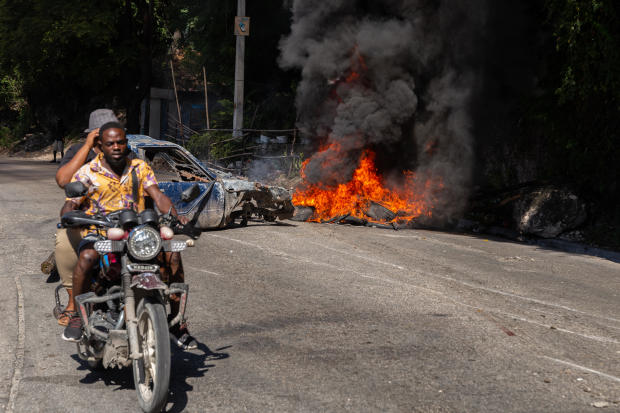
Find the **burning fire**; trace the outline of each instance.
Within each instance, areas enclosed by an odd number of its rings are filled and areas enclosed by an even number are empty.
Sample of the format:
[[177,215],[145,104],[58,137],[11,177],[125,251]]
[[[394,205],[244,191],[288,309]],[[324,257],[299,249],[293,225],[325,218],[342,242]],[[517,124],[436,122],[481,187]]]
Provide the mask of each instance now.
[[[313,207],[316,211],[310,220],[320,222],[336,217],[348,215],[371,220],[365,213],[372,201],[382,205],[396,214],[396,219],[407,221],[420,216],[432,216],[432,206],[428,204],[423,195],[431,192],[433,184],[430,180],[422,185],[417,182],[415,174],[410,171],[404,171],[404,184],[397,188],[389,189],[385,186],[384,180],[375,167],[375,153],[366,148],[360,158],[358,168],[354,171],[352,179],[348,183],[330,187],[318,184],[302,184],[301,190],[297,190],[292,197],[294,205]],[[306,182],[305,167],[310,160],[306,160],[303,165],[301,173],[302,179]],[[443,186],[439,180],[437,184],[438,190]]]
[[[339,217],[350,216],[378,222],[367,214],[371,202],[379,204],[388,209],[395,215],[393,221],[408,221],[421,216],[432,217],[432,198],[444,187],[441,179],[430,180],[421,182],[412,171],[404,171],[402,182],[399,186],[389,189],[375,165],[375,153],[368,148],[363,150],[351,180],[347,183],[330,186],[324,183],[312,184],[308,182],[305,170],[312,158],[305,161],[302,166],[301,175],[303,182],[293,196],[293,203],[298,206],[314,207],[314,214],[310,221],[324,221]],[[338,78],[328,82],[331,87],[330,99],[343,103],[337,89],[341,83],[361,88],[368,88],[372,85],[365,76],[368,68],[364,59],[356,45],[352,50],[350,68]],[[334,171],[342,161],[344,155],[337,140],[329,137],[330,143],[317,152],[322,155],[321,166],[324,171]],[[430,154],[434,153],[438,147],[435,141],[425,150]]]

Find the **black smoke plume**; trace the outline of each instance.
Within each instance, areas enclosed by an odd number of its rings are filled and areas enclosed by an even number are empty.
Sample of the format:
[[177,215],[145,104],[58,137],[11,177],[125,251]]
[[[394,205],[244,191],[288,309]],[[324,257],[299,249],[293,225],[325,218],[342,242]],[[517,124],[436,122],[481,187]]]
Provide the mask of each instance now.
[[324,145],[337,144],[340,152],[334,161],[332,149],[315,154],[305,168],[308,183],[331,186],[349,181],[364,148],[372,148],[377,154],[377,165],[381,173],[394,182],[404,169],[413,170],[420,181],[442,179],[444,189],[431,188],[435,211],[440,216],[449,217],[461,211],[465,204],[471,181],[473,157],[470,106],[472,91],[476,86],[474,50],[484,28],[487,0],[461,0],[437,1],[415,0],[294,0],[292,8],[293,18],[290,35],[281,41],[281,67],[301,69],[302,78],[298,86],[296,102],[299,120],[298,126],[304,134],[314,137]]

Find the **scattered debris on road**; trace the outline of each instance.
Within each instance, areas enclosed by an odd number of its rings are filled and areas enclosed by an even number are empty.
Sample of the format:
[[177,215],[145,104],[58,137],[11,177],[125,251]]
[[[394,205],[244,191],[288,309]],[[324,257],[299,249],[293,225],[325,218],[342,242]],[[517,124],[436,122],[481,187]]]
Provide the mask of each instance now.
[[591,403],[591,406],[598,408],[604,408],[610,406],[610,403],[605,401],[598,401]]

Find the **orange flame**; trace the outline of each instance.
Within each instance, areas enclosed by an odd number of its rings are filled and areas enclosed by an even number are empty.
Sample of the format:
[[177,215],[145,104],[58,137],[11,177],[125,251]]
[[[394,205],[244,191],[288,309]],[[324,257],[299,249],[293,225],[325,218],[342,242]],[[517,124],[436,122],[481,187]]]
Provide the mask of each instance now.
[[[365,214],[371,202],[379,203],[396,214],[395,220],[409,220],[422,216],[432,216],[433,198],[444,187],[441,179],[428,180],[422,183],[412,171],[404,171],[401,185],[391,189],[386,187],[383,177],[377,170],[375,163],[375,153],[366,148],[360,157],[358,166],[349,182],[335,186],[328,186],[324,184],[308,184],[305,169],[312,158],[305,160],[301,170],[302,183],[293,195],[293,203],[298,206],[306,206],[315,208],[314,216],[309,220],[320,222],[344,215],[348,215],[377,222]],[[341,102],[337,87],[341,84],[355,83],[368,88],[368,81],[365,77],[368,67],[356,44],[351,53],[351,65],[349,70],[330,83],[333,87],[329,97]],[[335,170],[342,160],[340,143],[332,142],[319,148],[318,154],[322,154],[320,161],[321,170]],[[436,140],[425,149],[431,155],[438,149]]]
[[[432,206],[427,203],[424,194],[429,194],[432,184],[430,180],[421,185],[417,182],[415,174],[410,171],[404,171],[404,184],[397,188],[389,189],[384,185],[383,178],[378,172],[375,166],[375,154],[370,150],[365,150],[360,159],[358,167],[354,172],[352,178],[348,183],[330,187],[314,184],[301,185],[303,189],[295,192],[293,196],[294,205],[314,207],[315,211],[312,221],[325,221],[337,216],[348,215],[371,220],[365,213],[371,201],[378,203],[397,214],[397,219],[409,220],[422,215],[432,216]],[[302,168],[302,179],[306,182],[305,167],[310,160],[306,160]],[[442,187],[440,181],[438,187]]]

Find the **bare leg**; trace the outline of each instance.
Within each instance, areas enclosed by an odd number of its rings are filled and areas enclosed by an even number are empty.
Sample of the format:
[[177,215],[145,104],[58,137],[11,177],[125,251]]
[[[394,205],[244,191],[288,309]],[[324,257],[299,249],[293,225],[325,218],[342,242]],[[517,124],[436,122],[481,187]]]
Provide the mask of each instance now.
[[[73,284],[73,301],[76,308],[77,304],[74,298],[88,291],[88,276],[98,258],[98,254],[93,248],[93,244],[91,243],[86,246],[79,254],[78,262],[74,270],[72,282]],[[77,342],[81,339],[83,332],[83,324],[80,316],[72,315],[63,333],[62,338],[67,341]]]
[[[163,262],[160,268],[160,273],[162,280],[172,283],[177,282],[184,283],[184,272],[180,254],[177,252],[167,252],[163,254]],[[176,294],[171,294],[170,299],[171,313],[174,317],[178,314],[180,297]]]
[[74,312],[76,311],[75,306],[73,290],[72,288],[66,288],[66,289],[68,296],[68,301],[67,305],[65,309],[66,312]]
[[71,312],[75,311],[72,286],[73,273],[78,261],[77,248],[81,239],[79,234],[79,230],[73,229],[66,229],[62,228],[57,230],[55,244],[55,257],[57,270],[69,296],[69,299],[66,307],[66,311]]
[[[184,272],[180,254],[177,252],[173,253],[164,253],[162,258],[164,262],[162,266],[162,279],[167,279],[170,283],[179,282],[184,282]],[[192,337],[188,330],[187,321],[183,320],[181,322],[170,329],[171,336],[179,347],[185,349],[193,349],[198,347],[198,343],[194,337]],[[180,310],[180,296],[177,294],[170,294],[170,306],[171,312],[170,317],[174,317],[178,315]]]

